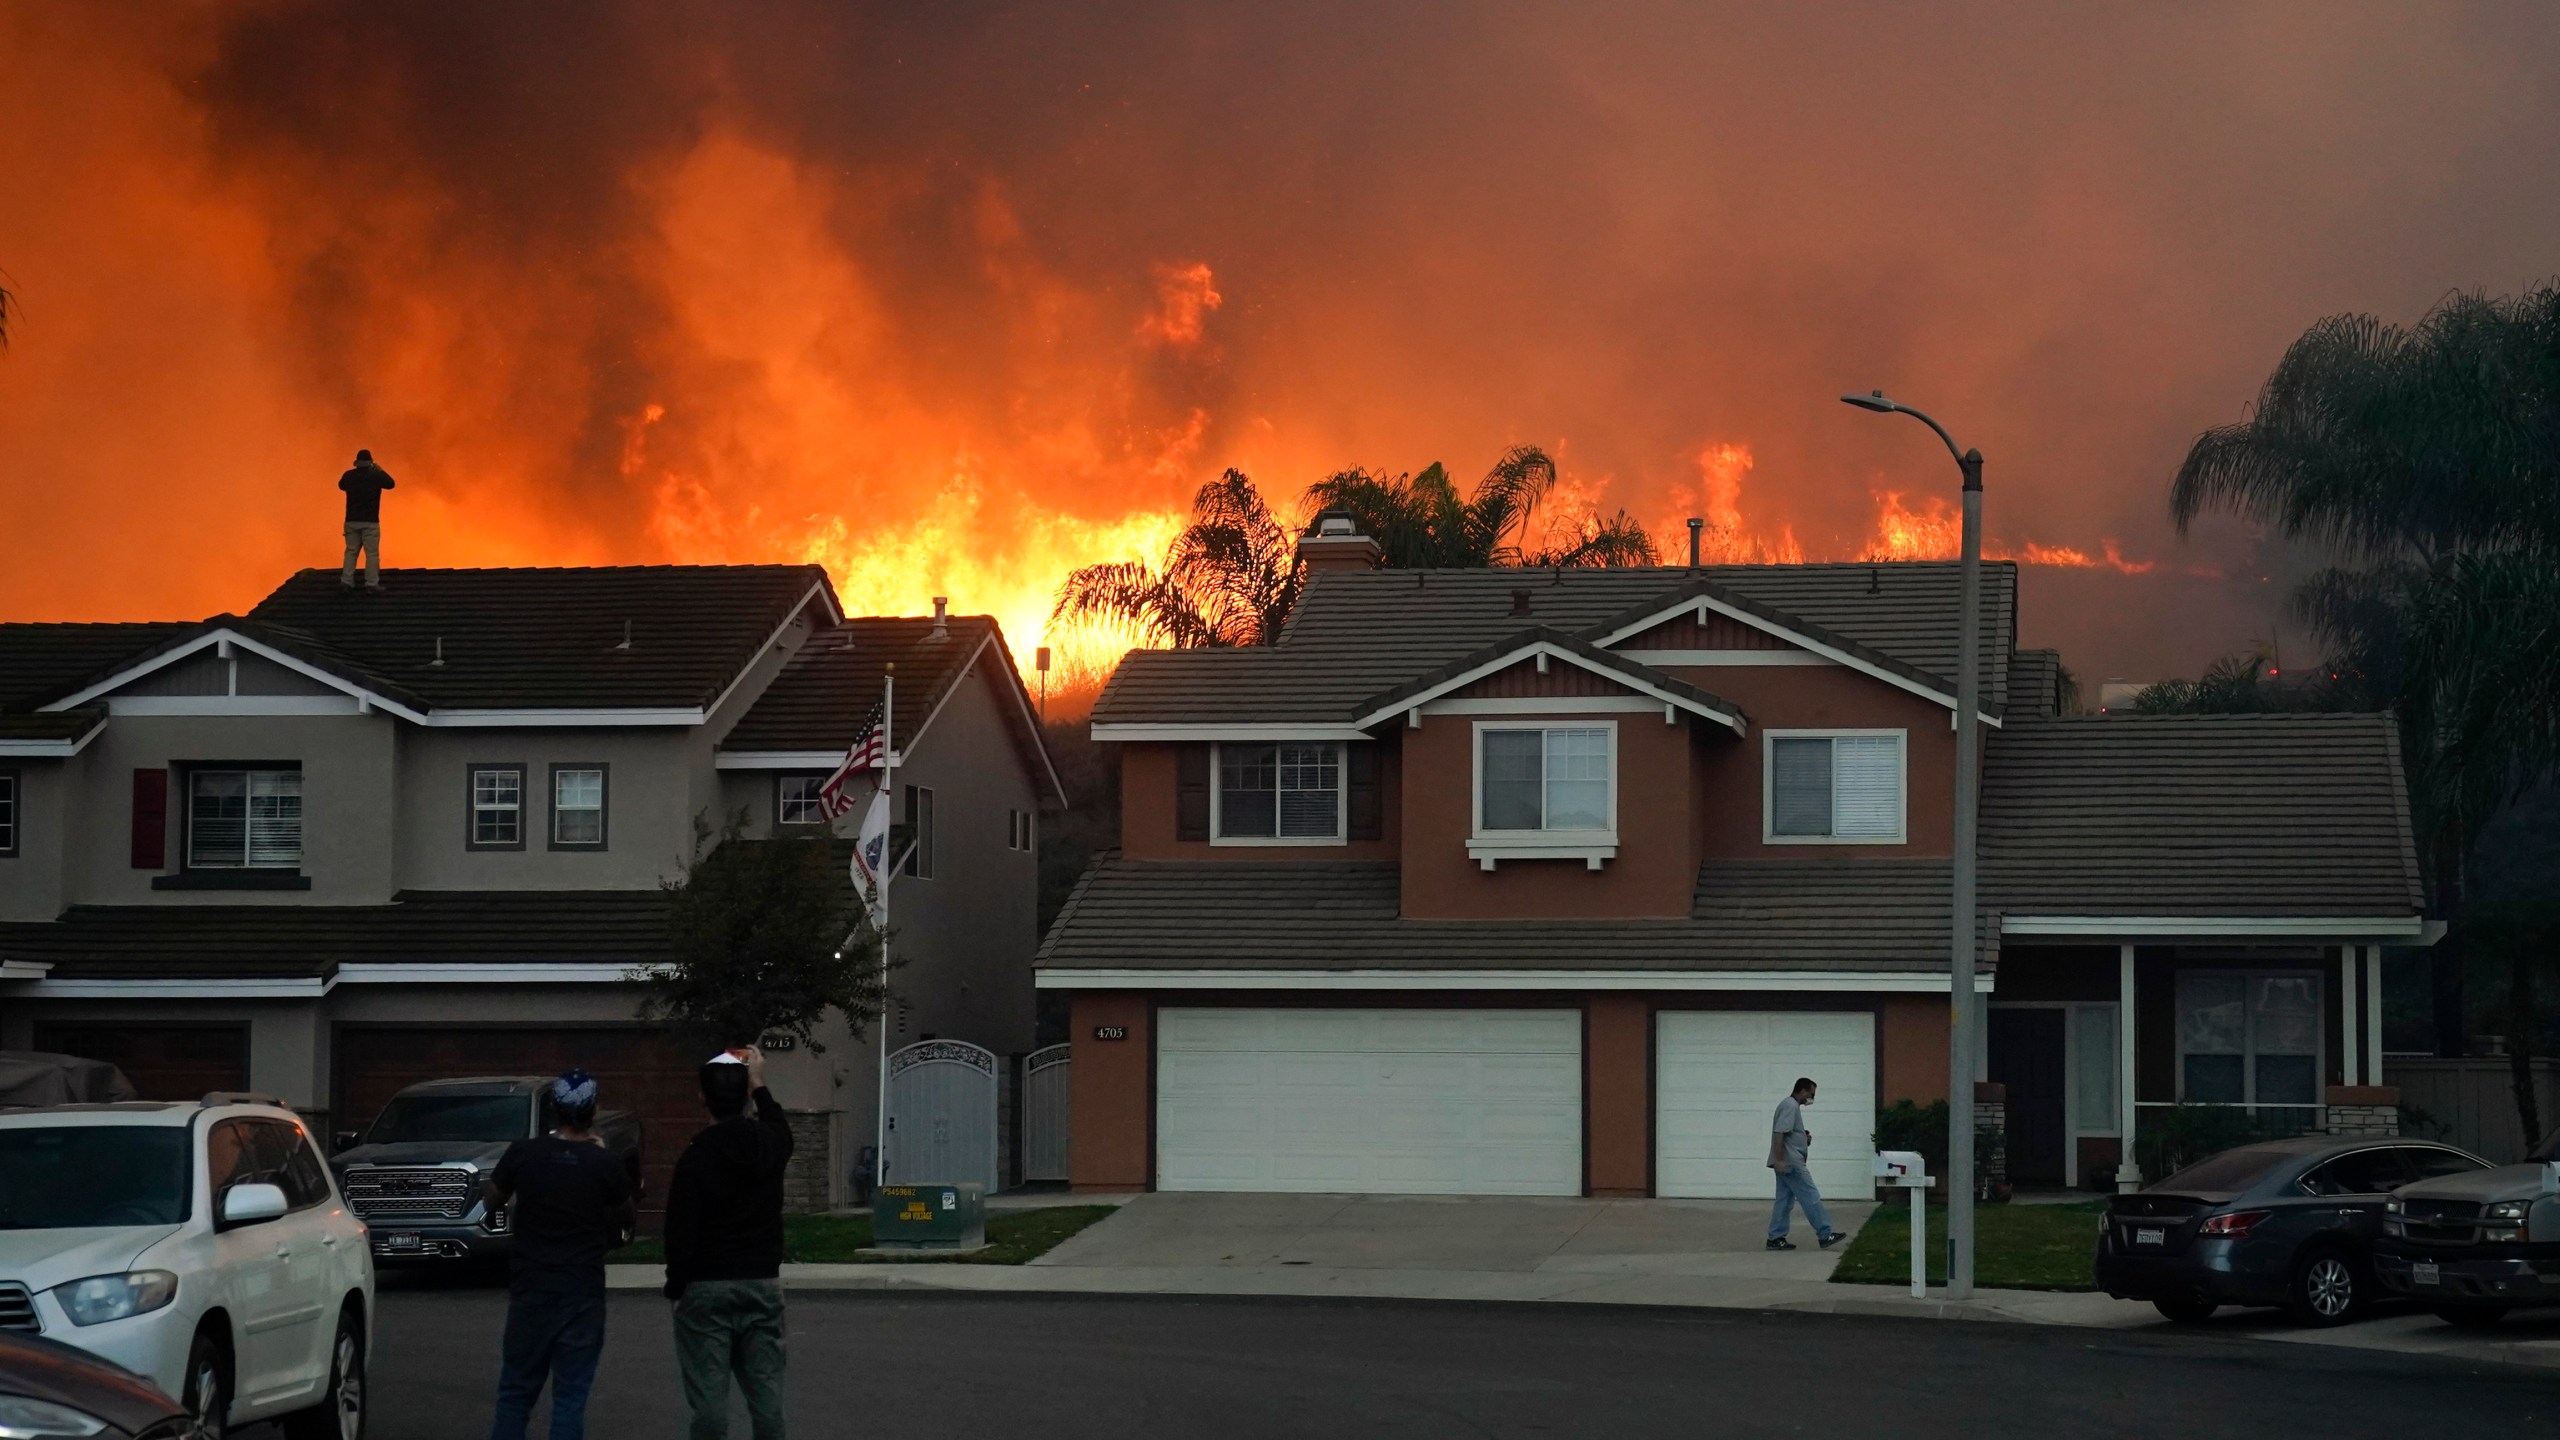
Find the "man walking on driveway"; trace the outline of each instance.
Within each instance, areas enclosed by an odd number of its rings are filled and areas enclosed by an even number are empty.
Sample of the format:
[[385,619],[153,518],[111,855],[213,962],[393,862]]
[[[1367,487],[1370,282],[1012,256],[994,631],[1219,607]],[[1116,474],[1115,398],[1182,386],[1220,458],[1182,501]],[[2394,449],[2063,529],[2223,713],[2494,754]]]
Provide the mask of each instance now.
[[666,1296],[674,1302],[673,1325],[680,1384],[691,1415],[690,1440],[726,1440],[729,1393],[733,1374],[744,1396],[755,1440],[784,1440],[784,1305],[778,1274],[784,1255],[782,1212],[784,1172],[794,1144],[785,1113],[764,1084],[762,1048],[753,1045],[714,1056],[699,1072],[699,1089],[715,1123],[696,1135],[674,1169],[666,1221]]
[[552,1392],[550,1440],[582,1440],[586,1406],[605,1339],[604,1258],[609,1248],[631,1234],[636,1218],[632,1181],[622,1159],[607,1150],[593,1132],[599,1086],[587,1072],[573,1069],[552,1082],[547,1095],[557,1121],[551,1135],[512,1143],[488,1181],[492,1208],[513,1202],[511,1281],[502,1352],[502,1373],[490,1440],[525,1440],[530,1412],[548,1378]]
[[1798,1249],[1787,1237],[1791,1224],[1791,1207],[1800,1205],[1808,1222],[1814,1227],[1820,1247],[1827,1250],[1848,1236],[1833,1229],[1826,1208],[1808,1170],[1810,1135],[1803,1124],[1803,1107],[1814,1103],[1817,1087],[1810,1078],[1797,1078],[1790,1095],[1780,1101],[1773,1117],[1769,1164],[1776,1176],[1776,1193],[1766,1246],[1770,1250]]
[[346,494],[341,585],[344,589],[353,590],[355,567],[360,549],[366,558],[366,590],[380,591],[380,493],[396,487],[394,479],[375,463],[368,448],[358,450],[354,467],[344,472],[337,486]]

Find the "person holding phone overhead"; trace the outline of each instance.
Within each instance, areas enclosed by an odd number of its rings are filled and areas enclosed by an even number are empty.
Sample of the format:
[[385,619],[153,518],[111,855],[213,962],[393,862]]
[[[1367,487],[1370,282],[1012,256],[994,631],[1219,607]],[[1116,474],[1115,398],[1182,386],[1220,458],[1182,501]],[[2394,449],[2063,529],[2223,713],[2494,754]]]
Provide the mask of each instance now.
[[713,1123],[695,1136],[674,1169],[666,1218],[666,1297],[674,1302],[673,1325],[680,1384],[691,1415],[690,1440],[726,1440],[730,1381],[743,1392],[755,1440],[784,1440],[785,1353],[784,1306],[778,1275],[784,1256],[783,1183],[794,1140],[784,1111],[765,1085],[762,1050],[752,1045],[717,1054],[701,1067],[697,1082]]

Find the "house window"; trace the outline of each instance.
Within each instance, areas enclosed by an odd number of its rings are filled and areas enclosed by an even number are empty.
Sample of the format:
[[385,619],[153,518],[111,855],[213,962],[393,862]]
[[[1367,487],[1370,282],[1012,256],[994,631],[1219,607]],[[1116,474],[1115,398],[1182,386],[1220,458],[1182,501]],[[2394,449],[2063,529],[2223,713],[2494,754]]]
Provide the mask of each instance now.
[[607,841],[607,767],[601,764],[570,764],[552,766],[551,848],[558,849],[604,849]]
[[522,765],[474,765],[469,772],[469,849],[521,849],[523,844],[523,792],[524,770]]
[[193,869],[298,868],[302,857],[302,776],[299,769],[207,769],[192,770],[189,779],[187,824],[187,867]]
[[1327,742],[1285,742],[1273,744],[1220,744],[1217,749],[1214,840],[1259,843],[1337,843],[1343,834],[1343,770],[1341,745]]
[[2180,1099],[2188,1103],[2315,1104],[2320,1098],[2323,999],[2322,978],[2316,973],[2255,973],[2220,971],[2180,972],[2177,984],[2177,1026]]
[[20,781],[17,772],[0,770],[0,857],[15,856],[18,852],[20,816]]
[[1905,837],[1905,731],[1820,733],[1765,731],[1765,841],[1772,843],[1901,843]]
[[829,823],[820,791],[828,776],[814,773],[786,775],[777,778],[776,811],[777,824],[788,826],[817,826]]
[[1614,829],[1612,728],[1605,727],[1481,727],[1479,733],[1478,832],[1606,832]]
[[1014,850],[1028,852],[1036,849],[1033,812],[1008,810],[1008,847]]
[[900,873],[920,879],[933,878],[935,873],[935,855],[934,792],[929,788],[909,785],[904,789],[904,816],[912,842]]

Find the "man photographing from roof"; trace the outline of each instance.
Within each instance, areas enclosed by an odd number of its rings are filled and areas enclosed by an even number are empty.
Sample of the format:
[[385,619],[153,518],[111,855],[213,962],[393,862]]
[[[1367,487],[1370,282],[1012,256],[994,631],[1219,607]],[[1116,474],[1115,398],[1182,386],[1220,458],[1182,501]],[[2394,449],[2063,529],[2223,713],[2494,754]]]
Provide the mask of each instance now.
[[637,1224],[633,1183],[622,1159],[606,1148],[594,1131],[599,1088],[594,1076],[574,1069],[553,1080],[545,1094],[557,1122],[550,1135],[513,1142],[487,1182],[490,1206],[513,1204],[511,1276],[499,1390],[490,1440],[524,1440],[532,1408],[548,1378],[552,1394],[550,1440],[583,1440],[585,1408],[601,1355],[605,1324],[604,1260],[609,1248],[628,1239]]

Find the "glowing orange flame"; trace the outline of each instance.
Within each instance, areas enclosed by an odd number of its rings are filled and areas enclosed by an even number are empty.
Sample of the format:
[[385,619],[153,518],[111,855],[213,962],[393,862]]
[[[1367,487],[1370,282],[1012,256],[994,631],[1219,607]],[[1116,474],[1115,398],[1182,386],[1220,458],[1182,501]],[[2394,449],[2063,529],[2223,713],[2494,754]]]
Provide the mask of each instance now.
[[1215,288],[1211,267],[1205,263],[1175,265],[1159,263],[1154,267],[1158,290],[1158,309],[1139,322],[1138,337],[1180,349],[1197,345],[1204,333],[1207,314],[1221,306],[1223,298]]

